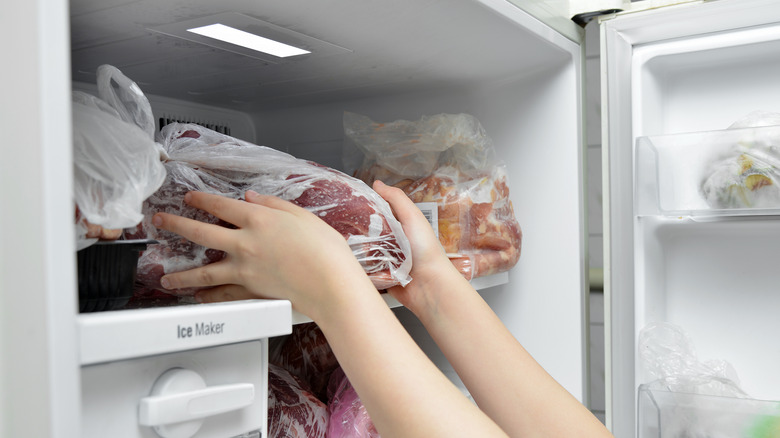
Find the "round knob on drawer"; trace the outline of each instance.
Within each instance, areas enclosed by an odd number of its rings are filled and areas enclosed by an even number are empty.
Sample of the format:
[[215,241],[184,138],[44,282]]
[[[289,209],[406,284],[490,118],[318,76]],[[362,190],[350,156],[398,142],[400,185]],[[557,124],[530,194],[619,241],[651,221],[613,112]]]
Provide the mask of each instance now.
[[238,383],[207,387],[202,377],[194,371],[181,368],[173,368],[162,374],[154,384],[150,396],[141,399],[139,406],[139,424],[152,427],[161,438],[190,438],[196,434],[202,425],[204,418],[244,408],[254,402],[255,394],[254,385],[250,383]]
[[[205,389],[206,385],[204,380],[196,371],[180,368],[175,368],[167,371],[160,376],[153,386],[150,397],[143,399],[141,404],[142,408],[140,413],[141,417],[148,417],[140,424],[149,423],[161,438],[190,438],[198,432],[203,422],[202,418],[179,422],[167,422],[165,417],[184,415],[182,403],[178,403],[178,407],[168,403],[168,407],[161,407],[161,402],[168,400],[173,396]],[[144,409],[144,404],[151,409]],[[146,410],[147,415],[142,414]]]

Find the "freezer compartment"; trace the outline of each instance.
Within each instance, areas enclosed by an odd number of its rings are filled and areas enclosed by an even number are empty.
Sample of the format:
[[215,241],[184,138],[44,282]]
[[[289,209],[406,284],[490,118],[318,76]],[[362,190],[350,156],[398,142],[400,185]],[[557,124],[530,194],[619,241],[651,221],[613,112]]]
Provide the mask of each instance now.
[[660,438],[705,436],[730,437],[780,437],[780,402],[745,398],[738,398],[691,393],[675,392],[664,389],[656,389],[643,384],[638,391],[638,438]]
[[765,215],[780,214],[780,125],[754,128],[733,129],[672,135],[639,137],[636,144],[636,209],[639,215],[702,216]]

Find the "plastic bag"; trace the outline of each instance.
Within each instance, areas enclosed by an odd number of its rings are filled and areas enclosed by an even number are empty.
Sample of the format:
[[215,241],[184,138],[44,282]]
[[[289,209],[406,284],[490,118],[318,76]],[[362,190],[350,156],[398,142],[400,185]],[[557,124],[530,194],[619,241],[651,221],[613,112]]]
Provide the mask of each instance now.
[[268,381],[268,437],[273,438],[288,438],[295,437],[318,438],[325,438],[329,423],[327,406],[315,397],[301,381],[287,371],[273,364],[269,364]]
[[467,280],[508,270],[516,264],[520,256],[522,233],[509,198],[509,191],[505,166],[496,159],[493,144],[476,118],[466,114],[443,114],[421,118],[418,122],[401,120],[388,123],[377,123],[364,116],[346,112],[344,116],[345,144],[344,160],[347,167],[356,166],[354,174],[368,184],[378,179],[390,185],[402,188],[412,200],[420,206],[435,226],[440,241],[451,260]]
[[[90,223],[108,229],[120,229],[137,225],[143,218],[141,211],[143,201],[159,188],[165,177],[165,170],[160,160],[159,148],[154,141],[153,133],[154,125],[148,101],[135,84],[113,67],[101,66],[98,70],[98,82],[120,84],[113,93],[126,93],[126,89],[134,89],[134,100],[121,102],[111,98],[111,104],[100,98],[74,90],[72,99],[73,117],[74,198],[77,208],[77,246],[80,250],[97,240],[88,238]],[[133,122],[145,117],[152,122],[152,132],[147,132],[148,126],[140,127]],[[121,112],[128,113],[127,106],[132,106],[136,115],[129,121],[123,119]]]
[[338,366],[338,362],[324,334],[316,323],[311,323],[294,325],[291,334],[286,336],[271,338],[269,342],[268,357],[269,363],[282,367],[308,384],[313,394],[323,401],[327,401],[327,388],[330,375]]
[[701,189],[703,195],[709,205],[714,208],[780,208],[780,138],[762,135],[763,131],[759,129],[745,129],[780,125],[780,114],[761,111],[756,111],[732,124],[729,129],[744,129],[744,136],[739,143],[735,144],[726,153],[713,157],[705,170],[705,176]]
[[639,436],[668,437],[780,437],[780,403],[752,399],[740,388],[736,370],[725,360],[711,360],[702,362],[698,359],[692,342],[683,329],[677,325],[666,323],[651,323],[639,333],[639,356],[645,369],[654,380],[639,386]]
[[164,211],[210,223],[231,226],[202,211],[184,204],[183,197],[187,191],[196,190],[241,199],[247,190],[280,197],[302,206],[317,215],[343,235],[374,285],[380,290],[410,281],[411,249],[408,240],[386,201],[361,181],[334,170],[267,147],[252,144],[197,125],[173,123],[161,130],[161,141],[169,157],[166,163],[167,177],[162,187],[145,202],[143,210],[145,218],[136,230],[129,230],[124,234],[131,238],[154,239],[161,243],[144,252],[138,263],[138,280],[150,289],[162,290],[159,280],[163,274],[197,267],[222,259],[224,253],[202,247],[151,225],[151,218],[156,212]]
[[327,408],[329,415],[329,421],[327,433],[327,438],[376,438],[380,437],[365,407],[340,366],[332,373],[328,387],[328,403]]
[[645,369],[655,380],[651,386],[677,392],[736,397],[743,397],[747,396],[739,386],[738,376],[732,365],[723,360],[711,360],[704,362],[699,361],[692,342],[687,334],[680,326],[668,323],[650,323],[639,334],[639,354]]

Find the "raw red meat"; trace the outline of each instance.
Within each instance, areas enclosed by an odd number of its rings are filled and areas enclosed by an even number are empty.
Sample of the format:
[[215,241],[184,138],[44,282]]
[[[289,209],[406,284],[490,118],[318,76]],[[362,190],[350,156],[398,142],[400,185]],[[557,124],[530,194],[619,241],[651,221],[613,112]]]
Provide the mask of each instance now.
[[326,405],[309,392],[305,385],[287,371],[269,363],[268,386],[268,434],[270,438],[325,438],[329,419]]
[[285,369],[309,385],[313,394],[321,400],[326,401],[327,397],[326,391],[330,375],[338,366],[338,362],[323,333],[314,322],[305,324],[300,324],[293,326],[292,334],[282,337],[272,338],[269,345],[269,362]]
[[150,247],[139,259],[137,280],[147,289],[161,289],[159,281],[162,275],[205,265],[223,259],[224,253],[199,246],[151,225],[151,217],[157,212],[163,211],[207,222],[229,226],[206,213],[183,204],[183,195],[192,189],[240,199],[247,190],[276,196],[290,201],[316,214],[343,235],[374,284],[379,290],[410,281],[411,251],[407,238],[387,203],[363,182],[335,170],[305,160],[301,160],[279,151],[239,140],[197,125],[174,123],[163,128],[161,142],[170,158],[166,161],[167,177],[161,188],[145,202],[143,207],[144,219],[137,228],[126,232],[126,238],[156,239],[161,243]]

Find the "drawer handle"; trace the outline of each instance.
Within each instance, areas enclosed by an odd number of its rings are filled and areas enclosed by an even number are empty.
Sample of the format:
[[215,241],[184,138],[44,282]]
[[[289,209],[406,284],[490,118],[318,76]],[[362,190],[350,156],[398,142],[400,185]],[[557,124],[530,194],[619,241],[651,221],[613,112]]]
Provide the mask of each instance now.
[[[160,437],[185,438],[196,434],[204,418],[240,409],[251,405],[255,398],[255,389],[252,383],[238,383],[207,387],[199,374],[191,370],[179,368],[175,368],[165,372],[154,384],[151,395],[140,400],[139,411],[139,424],[154,427]],[[164,427],[175,423],[185,423],[172,428]],[[180,432],[169,433],[169,429],[175,429]]]

